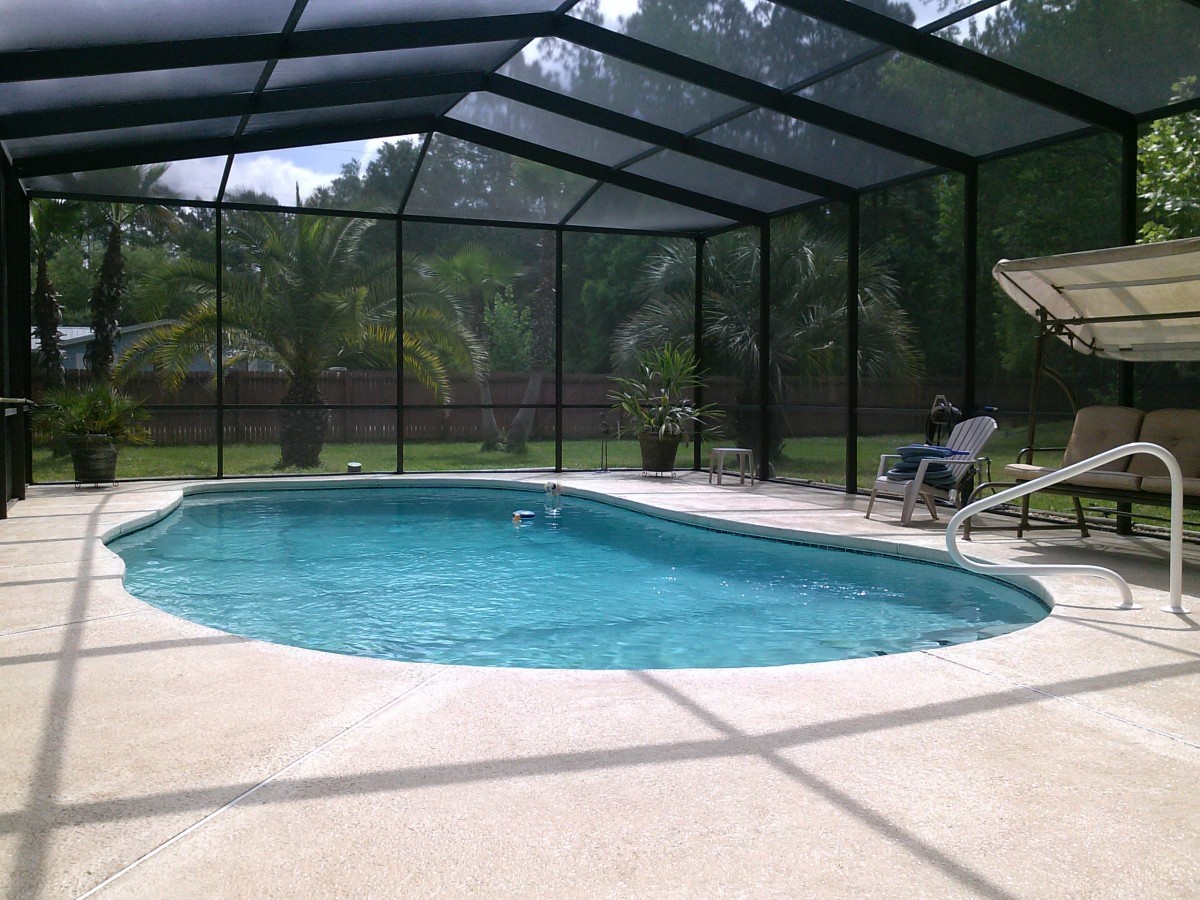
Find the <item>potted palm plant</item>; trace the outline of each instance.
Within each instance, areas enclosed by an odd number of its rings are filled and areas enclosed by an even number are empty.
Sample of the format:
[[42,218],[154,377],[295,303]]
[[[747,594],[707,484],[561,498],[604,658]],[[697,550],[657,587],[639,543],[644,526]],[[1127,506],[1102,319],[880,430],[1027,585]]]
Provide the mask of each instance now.
[[85,386],[62,388],[48,393],[35,414],[35,420],[38,431],[53,442],[66,446],[71,453],[76,484],[114,482],[119,446],[150,443],[149,431],[143,423],[150,418],[139,402],[117,390],[106,381]]
[[673,472],[678,446],[688,441],[692,428],[709,429],[720,414],[713,404],[697,405],[690,395],[703,386],[694,353],[689,348],[667,344],[638,352],[635,359],[635,374],[628,376],[612,376],[617,388],[609,393],[615,409],[621,412],[637,434],[641,452],[644,472],[660,474]]

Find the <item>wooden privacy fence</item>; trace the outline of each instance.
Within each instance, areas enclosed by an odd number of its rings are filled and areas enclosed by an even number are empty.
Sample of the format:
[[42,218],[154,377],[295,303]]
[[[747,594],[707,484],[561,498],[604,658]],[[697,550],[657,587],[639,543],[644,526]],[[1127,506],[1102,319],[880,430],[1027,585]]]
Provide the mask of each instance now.
[[[330,372],[322,375],[320,385],[328,403],[361,407],[329,410],[327,441],[339,443],[379,443],[396,441],[395,408],[360,408],[364,406],[395,406],[397,381],[393,372],[369,371]],[[216,391],[211,376],[195,373],[177,391],[169,392],[150,372],[129,378],[122,388],[155,407],[151,430],[154,441],[162,446],[216,443]],[[946,394],[952,402],[961,403],[964,392],[961,377],[929,377],[907,387],[867,380],[860,384],[859,431],[863,434],[899,433],[923,429],[925,414],[936,394]],[[458,406],[479,403],[478,385],[470,375],[451,379],[451,406],[436,406],[430,390],[407,378],[404,383],[404,440],[470,442],[482,440],[481,411]],[[279,441],[279,409],[248,409],[236,407],[280,404],[288,379],[282,372],[228,372],[223,390],[225,439],[232,443],[272,444]],[[785,437],[834,436],[845,434],[847,385],[841,376],[809,380],[788,379],[785,387],[788,404],[802,409],[784,409],[773,419]],[[606,375],[567,374],[563,382],[563,439],[596,439],[601,433],[600,413],[607,410],[612,383]],[[494,411],[501,429],[507,426],[520,406],[529,379],[526,373],[495,373],[490,380],[492,403],[505,408]],[[1028,381],[1016,380],[979,387],[979,402],[1022,417],[1028,393]],[[737,395],[737,379],[711,376],[705,400],[732,406]],[[553,437],[554,409],[538,410],[534,438]],[[547,374],[542,383],[540,403],[554,405],[554,375]],[[183,405],[211,407],[206,409],[171,409]],[[615,426],[615,414],[607,412],[607,423]],[[602,408],[573,410],[571,406],[593,406]]]

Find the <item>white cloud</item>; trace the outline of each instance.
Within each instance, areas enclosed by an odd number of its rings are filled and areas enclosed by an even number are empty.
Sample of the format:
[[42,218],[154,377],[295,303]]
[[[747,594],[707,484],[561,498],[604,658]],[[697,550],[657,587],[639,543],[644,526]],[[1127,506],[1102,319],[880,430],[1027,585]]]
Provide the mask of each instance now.
[[298,185],[301,198],[307,197],[317,188],[330,183],[337,177],[338,172],[322,173],[300,165],[284,157],[270,153],[237,156],[231,173],[228,189],[248,188],[271,195],[284,204],[289,205],[294,202]]
[[178,197],[190,199],[214,200],[218,189],[226,161],[226,156],[201,159],[196,159],[172,162],[161,181]]

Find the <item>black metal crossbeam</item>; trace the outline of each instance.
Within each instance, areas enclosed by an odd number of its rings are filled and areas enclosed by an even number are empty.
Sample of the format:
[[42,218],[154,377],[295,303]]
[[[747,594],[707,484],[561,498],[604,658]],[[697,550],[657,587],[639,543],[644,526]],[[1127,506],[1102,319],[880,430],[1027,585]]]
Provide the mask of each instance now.
[[955,171],[966,171],[973,161],[970,155],[886,125],[768,86],[756,81],[578,19],[563,17],[556,21],[555,36],[602,53],[755,105],[765,107],[784,114],[892,151]]
[[985,85],[1091,124],[1119,132],[1132,125],[1133,119],[1130,113],[1090,96],[1012,65],[927,33],[861,5],[840,0],[774,0],[777,4],[893,48],[913,57],[952,71]]
[[824,197],[845,200],[855,195],[854,189],[848,185],[694,137],[543,88],[500,75],[489,75],[484,80],[483,89],[509,99],[628,137],[798,190]]
[[602,182],[742,223],[758,223],[766,220],[767,216],[765,212],[620,170],[616,170],[599,163],[470,124],[450,119],[442,119],[436,130],[451,136]]

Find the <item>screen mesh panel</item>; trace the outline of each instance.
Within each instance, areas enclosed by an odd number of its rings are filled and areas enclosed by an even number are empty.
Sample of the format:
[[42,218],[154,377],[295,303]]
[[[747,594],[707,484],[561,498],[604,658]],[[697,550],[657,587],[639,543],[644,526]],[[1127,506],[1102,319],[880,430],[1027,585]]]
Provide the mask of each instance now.
[[612,165],[650,149],[651,145],[525,104],[487,93],[474,93],[465,98],[448,115],[453,118],[569,153],[573,155]]
[[[439,135],[434,137],[405,212],[414,215],[445,216],[556,224],[592,184],[589,179],[460,140]],[[463,185],[471,185],[471,190],[464,192]]]
[[246,34],[277,32],[283,27],[293,5],[293,0],[255,0],[251,2],[216,1],[198,4],[192,0],[106,0],[102,2],[47,3],[42,0],[5,0],[0,7],[0,51],[81,47],[117,43],[176,40]]
[[1181,82],[1200,74],[1200,8],[1177,0],[1095,0],[1089,3],[1067,4],[1040,12],[1010,0],[967,21],[937,32],[939,36],[1133,112],[1165,105],[1181,93]]
[[737,203],[766,212],[773,212],[818,199],[814,195],[779,185],[754,176],[671,151],[662,151],[630,167],[628,171],[663,182]]
[[[875,46],[871,41],[770,2],[743,3],[739,2],[714,3],[709,0],[679,0],[670,4],[646,4],[630,15],[616,15],[628,5],[602,2],[599,6],[603,27],[775,87],[787,87]],[[570,15],[580,18],[595,18],[590,5],[577,6]]]
[[734,224],[731,220],[610,185],[603,185],[571,219],[569,224],[576,226],[616,229],[674,231],[697,231],[724,227]]
[[377,0],[310,0],[300,21],[298,30],[312,30],[326,28],[458,19],[479,16],[489,16],[554,11],[560,4],[555,0],[408,0],[402,3],[382,3]]
[[1045,138],[1082,129],[1086,124],[929,63],[892,52],[822,81],[805,91],[803,96],[970,154],[982,155]]
[[918,172],[927,167],[926,163],[770,110],[758,109],[702,134],[704,139],[806,172],[858,187],[879,183]]
[[577,45],[557,39],[543,39],[534,42],[501,69],[500,73],[641,119],[681,131],[687,131],[743,106],[740,101],[630,63],[608,57]]

